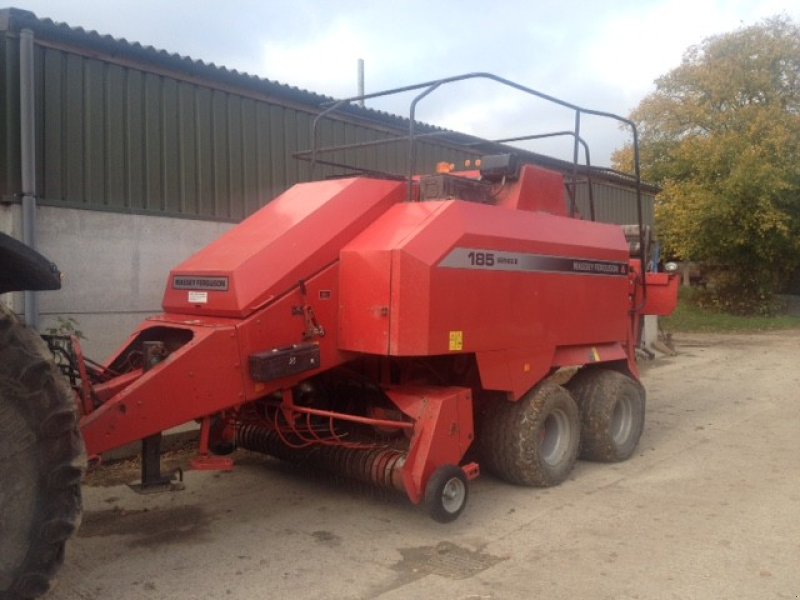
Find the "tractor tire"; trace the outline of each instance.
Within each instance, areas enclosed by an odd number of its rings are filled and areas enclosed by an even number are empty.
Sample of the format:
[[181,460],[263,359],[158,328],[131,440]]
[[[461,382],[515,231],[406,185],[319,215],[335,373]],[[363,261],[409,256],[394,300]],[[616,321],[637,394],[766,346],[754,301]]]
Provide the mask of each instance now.
[[74,396],[66,381],[51,360],[46,346],[36,332],[20,324],[11,312],[0,305],[0,600],[16,600],[40,596],[50,589],[55,573],[63,562],[66,540],[71,537],[79,525],[81,514],[81,495],[80,484],[86,461],[85,449],[78,429]]
[[481,425],[480,436],[481,464],[497,476],[511,483],[529,486],[547,487],[557,485],[567,478],[576,461],[580,442],[580,419],[577,405],[569,393],[561,386],[551,383],[545,383],[534,388],[517,402],[498,402],[488,408]]
[[619,372],[602,368],[589,368],[578,372],[567,385],[579,405],[582,425],[580,458],[600,462],[619,462],[628,459],[636,449],[644,427],[646,397],[644,387],[631,377]]

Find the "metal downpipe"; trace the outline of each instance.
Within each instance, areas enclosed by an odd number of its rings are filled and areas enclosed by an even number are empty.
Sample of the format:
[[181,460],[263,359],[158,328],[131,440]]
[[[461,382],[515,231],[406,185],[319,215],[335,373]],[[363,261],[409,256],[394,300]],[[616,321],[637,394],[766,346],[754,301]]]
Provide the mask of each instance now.
[[[34,72],[34,32],[29,29],[21,29],[20,34],[20,127],[22,206],[22,241],[32,249],[37,250],[36,235],[36,170]],[[24,291],[24,315],[26,323],[30,326],[38,329],[39,323],[38,296],[35,291]]]

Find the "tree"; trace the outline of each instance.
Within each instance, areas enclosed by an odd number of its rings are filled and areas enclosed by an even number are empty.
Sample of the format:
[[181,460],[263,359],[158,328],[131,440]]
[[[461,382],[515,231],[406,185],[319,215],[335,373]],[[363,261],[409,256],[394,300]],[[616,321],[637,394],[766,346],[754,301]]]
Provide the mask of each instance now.
[[[759,24],[709,38],[685,52],[681,65],[656,81],[656,90],[640,102],[630,117],[640,129],[640,159],[643,178],[663,187],[656,204],[657,225],[667,254],[701,263],[712,279],[705,301],[732,312],[766,312],[785,279],[800,267],[800,28],[786,17],[775,17]],[[631,171],[633,150],[629,147],[617,151],[612,159],[617,169]]]

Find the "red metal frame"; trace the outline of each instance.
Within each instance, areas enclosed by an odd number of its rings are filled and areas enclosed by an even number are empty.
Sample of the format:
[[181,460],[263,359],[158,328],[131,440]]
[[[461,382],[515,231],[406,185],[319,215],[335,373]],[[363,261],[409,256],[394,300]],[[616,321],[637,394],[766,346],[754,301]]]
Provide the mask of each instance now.
[[87,414],[92,411],[94,407],[92,399],[92,390],[85,359],[81,345],[78,337],[74,335],[70,337],[70,342],[77,362],[80,379],[80,391],[79,396],[80,400],[80,404],[83,414]]
[[646,273],[647,283],[647,296],[645,305],[642,310],[642,314],[662,316],[667,316],[673,313],[677,306],[678,298],[678,289],[680,280],[676,275],[665,273]]
[[[108,366],[129,365],[144,341],[163,341],[166,358],[146,370],[129,366],[118,376],[92,389],[99,408],[83,399],[81,427],[90,454],[98,454],[195,419],[201,419],[200,453],[194,468],[229,470],[232,461],[211,455],[212,418],[224,419],[230,429],[258,401],[273,410],[273,421],[262,423],[291,446],[337,446],[367,450],[375,445],[345,440],[335,431],[337,422],[405,432],[409,438],[403,462],[390,452],[375,459],[376,478],[389,469],[414,504],[422,501],[429,476],[442,464],[460,465],[474,437],[472,389],[466,386],[393,384],[392,363],[409,356],[432,361],[445,357],[474,356],[482,389],[504,392],[509,399],[518,399],[558,367],[625,361],[633,376],[637,376],[634,353],[641,313],[664,314],[674,305],[675,280],[646,274],[649,289],[646,297],[620,227],[568,218],[560,176],[526,164],[518,181],[505,184],[496,207],[450,199],[408,203],[403,182],[357,178],[298,185],[171,272],[164,298],[165,314],[146,321],[108,362]],[[405,420],[297,405],[292,389],[305,380],[368,356],[382,357],[376,380]],[[253,379],[248,366],[250,357],[302,343],[317,345],[320,363],[310,369],[266,381]],[[320,434],[311,424],[314,419],[328,419],[328,431]],[[462,465],[469,479],[479,475],[478,464]]]
[[403,486],[410,500],[417,505],[422,501],[428,479],[438,466],[448,464],[459,465],[474,437],[471,390],[467,388],[417,387],[388,389],[387,393],[395,405],[414,421],[414,428],[402,474]]
[[196,470],[211,471],[232,471],[234,464],[232,459],[220,456],[213,456],[210,452],[210,433],[212,420],[209,416],[202,419],[198,455],[190,463],[192,469]]

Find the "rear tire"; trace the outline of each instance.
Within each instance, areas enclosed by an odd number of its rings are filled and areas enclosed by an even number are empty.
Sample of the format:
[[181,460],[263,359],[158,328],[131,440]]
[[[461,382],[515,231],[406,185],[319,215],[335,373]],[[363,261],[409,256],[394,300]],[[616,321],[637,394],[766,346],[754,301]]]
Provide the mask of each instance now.
[[580,438],[580,421],[578,409],[572,397],[563,387],[552,383],[545,383],[536,387],[517,402],[498,402],[488,407],[481,428],[481,463],[491,472],[508,482],[521,485],[545,487],[557,485],[566,479],[576,462]]
[[47,348],[36,332],[20,324],[11,312],[0,305],[0,600],[15,600],[40,596],[50,589],[54,575],[63,562],[65,542],[78,529],[81,513],[80,481],[87,459],[77,424],[74,395],[49,356]]
[[619,462],[628,459],[635,451],[643,430],[645,414],[645,391],[641,384],[623,373],[603,368],[591,368],[578,372],[567,385],[580,407],[582,425],[580,458],[600,462]]

